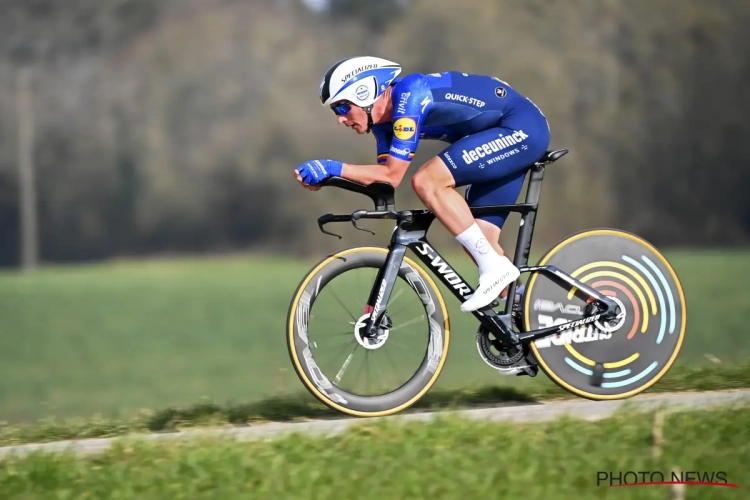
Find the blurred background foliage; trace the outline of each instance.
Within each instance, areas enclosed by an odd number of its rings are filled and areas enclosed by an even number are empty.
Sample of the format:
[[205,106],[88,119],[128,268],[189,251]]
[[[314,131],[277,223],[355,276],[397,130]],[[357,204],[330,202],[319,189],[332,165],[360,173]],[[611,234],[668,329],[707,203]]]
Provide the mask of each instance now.
[[[349,162],[375,163],[375,143],[370,136],[354,137],[316,99],[321,74],[334,62],[348,56],[367,54],[398,60],[406,73],[456,70],[500,76],[532,99],[549,118],[553,134],[551,148],[570,148],[571,154],[548,170],[535,242],[540,249],[574,231],[593,226],[615,226],[640,234],[660,246],[725,246],[750,242],[750,199],[744,193],[750,179],[749,94],[750,3],[745,0],[710,0],[661,0],[657,2],[614,0],[462,0],[301,1],[297,0],[4,0],[0,17],[0,265],[15,266],[19,263],[18,74],[28,68],[34,125],[33,159],[36,172],[41,258],[46,261],[77,261],[159,253],[252,250],[292,255],[317,254],[343,244],[318,232],[315,218],[322,213],[348,211],[368,206],[369,201],[355,194],[328,190],[312,193],[298,187],[291,170],[307,159],[334,158]],[[406,181],[398,189],[397,208],[423,207]],[[419,164],[446,146],[441,143],[423,141],[407,178]],[[370,235],[347,230],[347,245],[374,241]],[[436,243],[455,244],[437,224],[432,238]],[[513,242],[515,224],[509,224],[503,243]]]

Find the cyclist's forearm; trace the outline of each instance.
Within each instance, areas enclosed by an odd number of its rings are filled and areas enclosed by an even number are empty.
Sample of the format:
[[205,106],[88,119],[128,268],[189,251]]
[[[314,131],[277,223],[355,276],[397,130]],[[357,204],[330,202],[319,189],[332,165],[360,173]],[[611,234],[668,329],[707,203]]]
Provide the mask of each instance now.
[[344,167],[341,171],[341,177],[366,185],[375,182],[387,182],[395,187],[401,182],[401,176],[394,176],[393,169],[388,167],[388,165],[353,165],[350,163],[344,163]]
[[370,165],[359,165],[344,163],[341,176],[344,178],[363,184],[368,185],[374,182],[386,182],[392,184],[395,189],[402,180],[404,173],[399,166],[386,164]]

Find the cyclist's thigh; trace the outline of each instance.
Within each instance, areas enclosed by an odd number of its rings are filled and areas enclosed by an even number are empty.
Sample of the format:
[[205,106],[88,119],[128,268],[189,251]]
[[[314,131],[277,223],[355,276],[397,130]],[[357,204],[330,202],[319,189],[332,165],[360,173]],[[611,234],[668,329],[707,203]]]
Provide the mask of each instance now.
[[543,128],[535,124],[529,126],[517,125],[513,128],[507,127],[498,127],[479,132],[461,139],[451,145],[438,155],[452,173],[456,186],[489,182],[510,176],[525,171],[544,154],[549,144],[549,132],[545,123]]
[[[505,177],[492,181],[469,185],[466,190],[465,197],[467,202],[470,207],[474,207],[494,205],[503,205],[514,204],[517,200],[523,185],[527,169],[524,169]],[[502,229],[509,212],[500,212],[498,213],[476,215],[476,219],[484,220]]]

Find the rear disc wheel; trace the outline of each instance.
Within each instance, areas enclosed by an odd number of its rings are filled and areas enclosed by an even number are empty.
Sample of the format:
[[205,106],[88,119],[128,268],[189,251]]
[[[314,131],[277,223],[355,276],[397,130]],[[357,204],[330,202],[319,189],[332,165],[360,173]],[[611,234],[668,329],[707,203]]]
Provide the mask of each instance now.
[[[628,398],[646,390],[661,379],[672,366],[683,344],[686,327],[686,303],[681,283],[668,261],[653,245],[633,234],[614,229],[597,229],[584,231],[570,236],[561,242],[540,259],[539,265],[555,266],[615,301],[618,305],[616,316],[605,321],[600,321],[536,340],[530,344],[533,353],[543,371],[559,386],[582,397],[594,400],[607,400]],[[530,276],[523,302],[523,318],[525,329],[530,331],[572,321],[591,313],[593,304],[575,289],[562,288],[538,271]]]

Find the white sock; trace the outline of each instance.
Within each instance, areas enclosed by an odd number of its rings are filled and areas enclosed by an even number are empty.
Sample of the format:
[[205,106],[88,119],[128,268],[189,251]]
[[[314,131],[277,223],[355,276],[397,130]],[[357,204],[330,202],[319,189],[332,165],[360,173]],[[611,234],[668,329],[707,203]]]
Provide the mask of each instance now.
[[490,271],[500,271],[506,266],[506,262],[511,263],[506,257],[500,256],[489,243],[481,229],[476,222],[468,228],[456,237],[456,238],[471,254],[477,263],[479,270],[480,276]]

